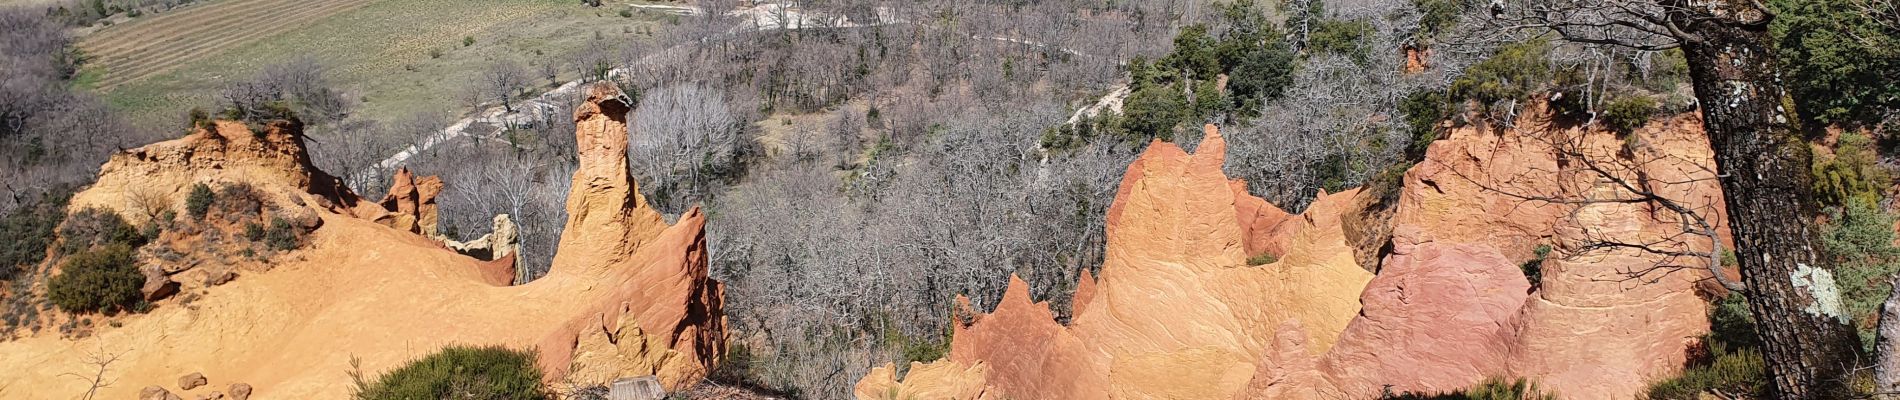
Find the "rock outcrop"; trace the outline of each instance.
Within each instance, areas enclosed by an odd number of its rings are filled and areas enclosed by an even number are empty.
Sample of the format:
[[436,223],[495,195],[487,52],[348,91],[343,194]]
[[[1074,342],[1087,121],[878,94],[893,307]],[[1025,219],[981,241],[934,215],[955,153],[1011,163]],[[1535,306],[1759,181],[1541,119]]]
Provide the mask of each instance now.
[[218,121],[200,127],[183,137],[114,154],[101,168],[98,180],[88,189],[75,194],[71,200],[69,210],[97,207],[114,210],[135,224],[142,224],[147,215],[148,199],[160,199],[166,209],[183,210],[187,195],[194,185],[242,182],[254,186],[273,204],[302,204],[308,200],[334,212],[346,212],[360,202],[338,179],[314,167],[304,144],[301,123],[293,121],[276,121],[263,126],[259,132],[242,122]]
[[[666,388],[678,390],[703,378],[724,350],[723,286],[708,277],[704,215],[696,207],[681,215],[675,225],[667,226],[660,214],[648,205],[629,174],[626,155],[628,131],[625,119],[631,108],[623,94],[611,84],[600,84],[589,88],[585,102],[575,112],[580,160],[568,199],[568,219],[549,278],[604,275],[618,279],[618,283],[541,342],[543,368],[553,372],[551,379],[565,378],[570,371],[578,382],[609,382],[621,376],[656,374]],[[665,249],[661,252],[641,251],[651,248]],[[615,361],[582,363],[591,360]]]
[[535,350],[549,381],[603,384],[624,374],[657,374],[668,388],[677,390],[702,378],[718,359],[726,341],[720,284],[708,278],[703,214],[689,211],[670,226],[639,198],[625,167],[625,101],[611,85],[594,87],[577,115],[581,162],[570,197],[570,220],[548,275],[518,286],[496,286],[482,271],[483,261],[461,255],[414,231],[392,228],[365,217],[387,211],[381,204],[357,202],[348,191],[308,166],[294,124],[278,123],[264,135],[252,136],[238,123],[219,122],[216,129],[117,155],[102,173],[99,184],[75,196],[76,204],[117,204],[123,185],[136,181],[168,190],[208,181],[245,182],[273,196],[296,197],[309,204],[323,223],[304,246],[271,268],[205,291],[188,306],[163,301],[148,314],[131,316],[80,341],[44,335],[0,343],[0,365],[40,365],[0,376],[0,386],[30,399],[86,392],[85,382],[58,377],[84,368],[78,360],[103,351],[119,356],[111,368],[120,384],[99,390],[100,398],[130,398],[144,385],[168,384],[187,371],[254,386],[255,398],[342,398],[350,392],[349,371],[355,358],[365,374],[377,375],[449,345],[495,345]]
[[[1015,280],[996,310],[956,326],[948,358],[917,366],[900,382],[893,366],[876,369],[856,387],[859,398],[889,398],[892,394],[923,393],[963,399],[985,396],[1035,399],[1169,398],[1375,398],[1386,392],[1438,392],[1465,388],[1491,377],[1529,377],[1564,398],[1620,399],[1633,397],[1649,383],[1679,371],[1698,337],[1708,331],[1701,282],[1710,277],[1707,258],[1669,254],[1710,251],[1711,241],[1693,220],[1655,202],[1625,201],[1655,193],[1709,221],[1719,243],[1727,243],[1720,193],[1697,115],[1657,120],[1629,135],[1558,124],[1536,108],[1513,129],[1455,128],[1404,175],[1394,198],[1387,194],[1323,193],[1301,214],[1291,215],[1246,194],[1244,184],[1219,176],[1223,139],[1211,130],[1198,155],[1188,155],[1169,143],[1155,143],[1130,167],[1108,217],[1109,247],[1100,278],[1079,283],[1071,325],[1055,325],[1046,306],[1030,301],[1025,285]],[[1390,215],[1390,221],[1351,221],[1357,238],[1350,244],[1342,229],[1342,213],[1359,219]],[[1279,254],[1275,263],[1247,267],[1246,255]],[[1361,269],[1354,252],[1362,259],[1379,260]],[[1646,243],[1650,251],[1615,244]],[[1388,237],[1387,244],[1358,243]],[[1542,278],[1526,279],[1533,268]]]
[[[1013,279],[1003,300],[991,314],[974,316],[971,324],[955,326],[949,359],[912,368],[901,383],[890,379],[892,368],[880,368],[857,386],[857,394],[877,399],[888,393],[916,393],[927,387],[966,387],[971,375],[983,375],[986,390],[935,391],[931,393],[984,393],[990,396],[1029,399],[1156,398],[1227,398],[1245,390],[1258,359],[1273,348],[1273,336],[1283,325],[1297,320],[1308,328],[1298,339],[1314,346],[1303,351],[1317,353],[1329,348],[1360,307],[1356,295],[1373,276],[1356,265],[1344,241],[1337,212],[1352,193],[1323,196],[1307,213],[1290,217],[1237,189],[1245,186],[1222,175],[1225,144],[1218,132],[1211,130],[1194,155],[1168,143],[1155,142],[1130,166],[1107,217],[1107,251],[1099,279],[1084,278],[1077,293],[1073,322],[1066,327],[1056,323],[1046,304],[1031,302],[1025,283]],[[1246,265],[1249,252],[1275,250],[1282,252],[1277,262],[1255,266]]]
[[[1696,339],[1708,330],[1705,300],[1698,295],[1697,282],[1710,278],[1705,258],[1669,256],[1666,252],[1709,251],[1709,238],[1684,234],[1685,220],[1655,203],[1619,201],[1639,197],[1635,190],[1654,192],[1702,215],[1726,239],[1720,190],[1709,167],[1712,157],[1694,114],[1658,120],[1626,137],[1607,131],[1562,126],[1545,118],[1524,118],[1515,129],[1461,128],[1431,146],[1425,160],[1406,174],[1394,223],[1393,250],[1362,297],[1365,308],[1329,353],[1319,358],[1318,367],[1329,388],[1292,388],[1296,391],[1337,392],[1349,397],[1375,397],[1386,390],[1432,392],[1466,387],[1486,377],[1529,377],[1565,398],[1630,399],[1650,382],[1679,371]],[[1533,289],[1521,269],[1527,266],[1542,271]],[[1658,251],[1634,249],[1617,244],[1644,243]]]
[[492,221],[490,233],[476,239],[465,242],[459,242],[452,239],[444,239],[444,244],[450,248],[460,253],[484,260],[496,260],[513,256],[519,252],[520,246],[517,226],[507,214],[497,214]]
[[435,198],[440,194],[443,188],[443,182],[437,176],[416,177],[405,167],[398,169],[392,180],[392,185],[385,197],[378,203],[387,214],[375,217],[377,221],[396,229],[433,237],[438,236],[437,226],[438,218]]
[[966,366],[953,361],[945,360],[927,364],[914,362],[909,365],[907,377],[900,382],[896,376],[897,369],[893,363],[874,370],[855,387],[854,396],[861,399],[962,399],[981,400],[1000,399],[1006,397],[991,392],[985,381],[988,374],[987,366],[981,364]]

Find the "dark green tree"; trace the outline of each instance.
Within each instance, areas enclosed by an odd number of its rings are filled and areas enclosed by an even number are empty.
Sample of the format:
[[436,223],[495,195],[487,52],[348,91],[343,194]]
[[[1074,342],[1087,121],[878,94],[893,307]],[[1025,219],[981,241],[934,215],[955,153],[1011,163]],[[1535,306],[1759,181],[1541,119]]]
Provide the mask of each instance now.
[[69,257],[61,265],[61,272],[47,282],[48,298],[62,310],[78,313],[124,309],[139,301],[144,278],[135,266],[131,246],[121,243],[115,243]]
[[1139,139],[1158,138],[1164,140],[1173,140],[1173,129],[1189,116],[1190,108],[1188,98],[1182,91],[1169,86],[1150,84],[1142,86],[1129,95],[1124,104],[1122,125],[1128,133]]
[[1843,123],[1858,124],[1876,124],[1900,107],[1900,58],[1900,21],[1886,21],[1882,19],[1900,17],[1869,12],[1868,0],[1777,0],[1770,3],[1779,12],[1770,29],[1779,57],[1783,62],[1782,72],[1803,116],[1810,121],[1825,124]]

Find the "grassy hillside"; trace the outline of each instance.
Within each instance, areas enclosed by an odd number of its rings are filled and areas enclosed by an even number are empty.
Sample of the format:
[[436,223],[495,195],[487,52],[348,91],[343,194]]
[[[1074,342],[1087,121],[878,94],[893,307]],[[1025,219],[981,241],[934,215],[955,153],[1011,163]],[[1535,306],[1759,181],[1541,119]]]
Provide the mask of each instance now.
[[483,67],[506,58],[528,66],[571,53],[596,37],[612,41],[643,40],[667,19],[660,15],[636,12],[624,17],[616,7],[589,8],[568,0],[475,0],[448,2],[421,0],[220,0],[214,3],[117,24],[82,38],[81,47],[92,59],[80,82],[102,93],[110,104],[139,124],[162,124],[183,119],[183,109],[212,104],[225,82],[249,77],[264,66],[307,56],[331,68],[328,75],[361,101],[360,114],[371,119],[389,120],[421,112],[459,113],[464,107],[456,95],[478,78]]

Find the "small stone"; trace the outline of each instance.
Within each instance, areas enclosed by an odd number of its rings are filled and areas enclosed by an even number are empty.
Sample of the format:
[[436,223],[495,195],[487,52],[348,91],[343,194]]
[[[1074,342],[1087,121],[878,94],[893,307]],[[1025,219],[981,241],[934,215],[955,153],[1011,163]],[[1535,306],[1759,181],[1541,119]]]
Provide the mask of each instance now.
[[229,282],[235,278],[236,276],[235,272],[228,270],[222,270],[224,271],[212,272],[207,275],[205,279],[205,284],[208,286],[218,286]]
[[160,386],[156,385],[152,385],[141,390],[138,399],[141,400],[183,400]]
[[322,219],[315,209],[309,208],[300,208],[292,211],[292,215],[289,219],[297,226],[307,231],[316,229],[322,225]]
[[178,381],[179,387],[184,390],[190,390],[208,384],[207,378],[201,373],[193,373],[180,377]]
[[252,392],[252,387],[245,383],[234,383],[228,388],[229,397],[234,400],[248,400]]
[[149,269],[144,271],[145,279],[145,283],[141,288],[141,292],[145,300],[150,301],[156,301],[170,296],[177,293],[179,288],[179,284],[171,279],[160,271]]

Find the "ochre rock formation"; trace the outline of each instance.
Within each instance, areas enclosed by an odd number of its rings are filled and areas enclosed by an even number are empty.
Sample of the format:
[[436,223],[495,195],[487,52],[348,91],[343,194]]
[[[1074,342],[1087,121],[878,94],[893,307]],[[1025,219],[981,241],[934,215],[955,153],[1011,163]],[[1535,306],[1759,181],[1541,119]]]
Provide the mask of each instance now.
[[[1695,339],[1707,331],[1705,302],[1698,294],[1697,282],[1708,278],[1707,259],[1670,257],[1628,248],[1596,248],[1603,243],[1664,243],[1659,250],[1709,251],[1707,238],[1681,235],[1683,224],[1674,214],[1648,203],[1606,201],[1575,204],[1538,199],[1607,200],[1631,198],[1633,188],[1654,192],[1700,212],[1726,240],[1720,191],[1709,168],[1711,155],[1695,115],[1683,115],[1654,122],[1625,138],[1610,132],[1557,125],[1547,118],[1525,118],[1515,129],[1461,128],[1431,146],[1426,159],[1406,174],[1394,222],[1393,249],[1362,298],[1365,308],[1329,353],[1312,360],[1263,360],[1251,398],[1375,397],[1387,390],[1430,392],[1464,388],[1486,377],[1529,377],[1565,398],[1631,399],[1649,383],[1680,370]],[[1313,362],[1319,379],[1274,376],[1277,364]],[[1541,269],[1542,277],[1533,291],[1520,269],[1527,263]],[[1550,248],[1547,258],[1536,260],[1538,247]]]
[[[949,359],[912,368],[902,382],[892,381],[893,368],[880,368],[856,387],[860,397],[881,398],[891,393],[919,393],[954,381],[959,388],[974,375],[984,376],[988,389],[937,392],[1026,399],[1162,398],[1227,398],[1244,391],[1262,354],[1275,350],[1274,337],[1283,325],[1296,320],[1308,328],[1296,339],[1312,345],[1299,351],[1314,354],[1327,350],[1359,309],[1357,294],[1373,276],[1357,266],[1343,238],[1337,211],[1351,193],[1323,196],[1307,214],[1288,216],[1237,189],[1245,187],[1223,176],[1225,140],[1211,128],[1195,155],[1168,143],[1155,142],[1129,167],[1107,218],[1107,250],[1099,278],[1084,277],[1077,290],[1073,322],[1066,327],[1056,323],[1045,303],[1032,303],[1025,283],[1013,279],[1002,301],[991,314],[975,316],[970,324],[955,326]],[[1278,262],[1255,266],[1246,265],[1251,250],[1272,249],[1269,243],[1281,243]]]
[[520,250],[520,246],[517,227],[508,214],[497,214],[492,220],[490,233],[481,237],[465,242],[461,242],[445,238],[443,240],[446,246],[459,252],[479,259],[490,260],[499,259],[517,254]]
[[[110,367],[117,384],[100,390],[98,398],[133,398],[143,387],[168,384],[190,371],[253,386],[255,398],[346,398],[352,388],[347,374],[355,358],[372,377],[451,344],[496,345],[539,350],[539,362],[551,382],[601,383],[617,374],[658,374],[668,389],[679,389],[702,378],[725,346],[720,284],[708,278],[703,214],[689,211],[670,227],[640,199],[625,171],[626,105],[612,86],[596,86],[576,116],[582,158],[570,197],[570,221],[549,274],[519,286],[499,286],[483,280],[477,260],[455,253],[427,237],[360,218],[340,207],[318,212],[324,222],[307,247],[277,258],[277,267],[217,286],[188,306],[167,300],[148,314],[125,317],[122,326],[102,328],[89,338],[74,341],[46,334],[0,343],[0,365],[21,366],[0,377],[8,395],[26,398],[59,398],[87,392],[87,383],[60,374],[90,371],[87,354],[109,353],[119,357]],[[303,205],[351,197],[340,186],[312,185],[323,174],[308,167],[292,129],[276,129],[259,138],[232,137],[243,125],[219,122],[217,130],[116,155],[95,186],[76,196],[80,203],[111,204],[130,183],[188,188],[194,182],[221,180],[250,183],[276,195],[305,197]]]
[[897,371],[894,364],[887,363],[884,367],[876,369],[854,388],[854,396],[863,399],[962,399],[981,400],[1000,399],[1005,397],[991,391],[985,381],[988,371],[986,365],[965,366],[954,361],[944,360],[927,364],[916,362],[909,364],[907,378],[900,383],[895,375]]
[[379,222],[397,229],[432,237],[437,236],[437,225],[438,219],[435,198],[441,193],[443,186],[442,180],[435,176],[415,177],[406,167],[402,167],[394,174],[392,186],[384,198],[378,203],[387,214],[376,218]]
[[182,138],[152,144],[113,155],[102,167],[98,180],[88,189],[73,195],[69,210],[98,207],[114,210],[135,224],[142,224],[146,216],[142,197],[161,199],[173,210],[183,210],[188,193],[195,184],[204,183],[216,187],[220,183],[241,182],[253,185],[274,204],[291,204],[304,198],[320,199],[320,207],[343,213],[360,201],[336,178],[313,167],[303,141],[301,124],[293,121],[278,121],[267,124],[259,133],[240,121],[217,121],[197,128]]
[[[1603,243],[1655,243],[1663,251],[1709,251],[1708,238],[1682,235],[1683,221],[1652,203],[1609,201],[1569,204],[1537,199],[1608,200],[1632,198],[1632,188],[1656,192],[1702,214],[1726,238],[1720,191],[1708,166],[1712,156],[1694,114],[1655,121],[1626,138],[1611,132],[1558,125],[1538,111],[1512,129],[1460,128],[1430,147],[1426,159],[1406,174],[1394,223],[1393,251],[1364,295],[1365,310],[1318,365],[1333,386],[1348,397],[1377,397],[1389,384],[1392,391],[1439,391],[1466,387],[1487,376],[1532,378],[1565,398],[1631,399],[1650,382],[1680,370],[1695,339],[1707,331],[1705,300],[1698,296],[1697,282],[1709,278],[1706,258],[1675,258],[1628,248],[1596,248]],[[1541,269],[1542,277],[1532,292],[1519,269],[1527,262]],[[1536,260],[1539,246],[1550,249],[1546,259]]]
[[[1079,283],[1072,325],[1055,325],[1046,306],[1030,302],[1025,285],[1014,281],[996,310],[955,328],[950,356],[895,380],[891,366],[875,370],[856,388],[859,398],[886,398],[893,393],[940,393],[950,398],[973,398],[977,394],[1026,399],[1189,398],[1297,399],[1375,398],[1386,392],[1436,392],[1466,388],[1488,377],[1529,378],[1566,399],[1624,399],[1634,397],[1649,383],[1679,371],[1706,325],[1707,258],[1671,256],[1604,243],[1647,243],[1664,252],[1708,252],[1709,237],[1683,234],[1684,218],[1653,202],[1614,201],[1649,191],[1702,215],[1727,247],[1721,194],[1710,167],[1712,156],[1695,114],[1659,119],[1629,135],[1559,124],[1539,105],[1508,130],[1483,126],[1455,128],[1404,175],[1395,199],[1366,199],[1355,191],[1319,196],[1306,211],[1293,216],[1246,194],[1244,184],[1219,176],[1223,140],[1212,131],[1196,156],[1157,142],[1130,167],[1108,217],[1109,241],[1101,278]],[[1391,215],[1390,221],[1351,221],[1369,237],[1390,237],[1370,275],[1354,263],[1354,252],[1382,247],[1349,246],[1340,218]],[[1247,267],[1245,255],[1279,254],[1276,263]],[[984,390],[939,390],[966,386],[980,376]],[[1541,269],[1541,280],[1527,281],[1525,266]],[[1363,208],[1392,201],[1396,206],[1369,214]]]

